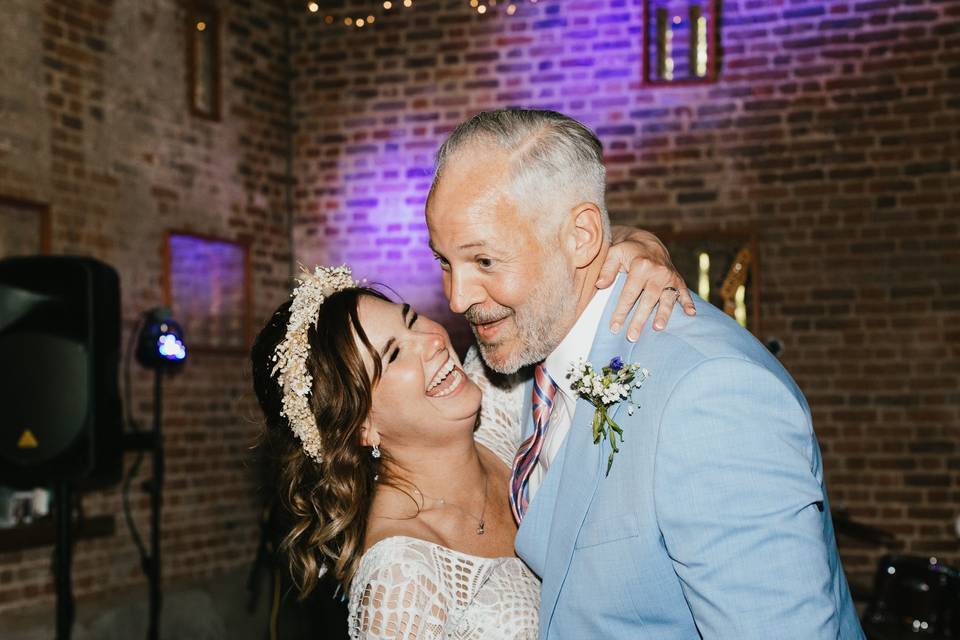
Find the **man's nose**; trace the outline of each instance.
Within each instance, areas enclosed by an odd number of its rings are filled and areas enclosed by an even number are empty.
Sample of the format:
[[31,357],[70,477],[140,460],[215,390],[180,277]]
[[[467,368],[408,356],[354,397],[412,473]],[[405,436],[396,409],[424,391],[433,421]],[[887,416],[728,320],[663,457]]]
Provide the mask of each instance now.
[[483,302],[483,292],[482,288],[478,286],[468,277],[457,271],[451,271],[449,278],[448,296],[450,309],[455,313],[463,314],[468,309],[475,304]]

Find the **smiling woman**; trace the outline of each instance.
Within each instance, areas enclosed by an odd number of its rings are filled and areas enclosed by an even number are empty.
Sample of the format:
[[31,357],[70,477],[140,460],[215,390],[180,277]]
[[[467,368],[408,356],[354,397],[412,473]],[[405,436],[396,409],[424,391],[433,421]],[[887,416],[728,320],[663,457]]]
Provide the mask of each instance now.
[[365,353],[365,364],[370,375],[380,371],[372,400],[372,408],[362,435],[362,443],[368,446],[381,446],[395,457],[405,457],[424,454],[431,448],[459,438],[468,444],[479,412],[481,397],[479,389],[466,378],[445,330],[438,324],[413,312],[408,305],[397,305],[371,296],[360,299],[359,310],[361,324],[380,358],[379,367]]
[[348,272],[319,268],[296,289],[293,300],[282,305],[257,337],[252,354],[255,387],[267,421],[260,451],[274,462],[294,525],[283,543],[303,598],[315,588],[319,575],[329,569],[349,594],[351,637],[440,638],[452,629],[472,629],[476,638],[535,638],[540,584],[513,552],[516,527],[507,503],[509,472],[516,436],[516,418],[492,419],[478,430],[482,395],[456,355],[444,328],[405,305],[392,303],[376,290],[357,286]]
[[[282,491],[281,496],[295,523],[283,542],[302,597],[309,595],[316,585],[322,567],[329,567],[341,582],[348,583],[355,569],[358,553],[361,549],[367,514],[374,490],[375,461],[360,446],[359,433],[369,408],[375,378],[368,375],[356,341],[360,325],[356,306],[362,291],[353,289],[329,297],[318,314],[315,327],[307,333],[309,355],[306,359],[306,368],[313,381],[310,387],[310,409],[315,419],[324,462],[319,464],[307,451],[302,440],[298,439],[284,401],[284,389],[277,381],[276,354],[291,325],[291,300],[280,306],[255,340],[251,353],[254,385],[266,421],[259,443],[260,454],[275,468]],[[380,296],[376,291],[368,291],[365,295]]]

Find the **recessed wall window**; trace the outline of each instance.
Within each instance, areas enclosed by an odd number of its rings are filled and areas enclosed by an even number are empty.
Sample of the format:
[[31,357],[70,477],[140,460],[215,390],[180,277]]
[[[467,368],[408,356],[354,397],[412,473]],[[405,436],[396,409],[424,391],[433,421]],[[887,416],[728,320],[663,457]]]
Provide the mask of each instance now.
[[724,311],[756,336],[760,338],[759,287],[759,268],[755,233],[748,229],[707,229],[673,232],[669,231],[658,233],[669,250],[674,264],[690,287],[706,300]]
[[50,231],[49,208],[43,204],[0,196],[0,258],[16,256],[47,254],[50,249]]
[[184,329],[186,341],[194,352],[212,351],[246,353],[252,341],[249,250],[246,244],[219,238],[183,232],[169,232],[166,239],[165,276],[166,304],[171,307],[174,316]]
[[643,79],[646,84],[675,84],[712,82],[715,78],[716,60],[716,0],[643,0],[644,23],[643,28]]
[[187,14],[185,26],[185,32],[187,44],[187,59],[188,99],[191,112],[198,116],[219,121],[221,112],[220,97],[220,34],[219,14],[216,8],[205,2],[196,0],[187,3]]

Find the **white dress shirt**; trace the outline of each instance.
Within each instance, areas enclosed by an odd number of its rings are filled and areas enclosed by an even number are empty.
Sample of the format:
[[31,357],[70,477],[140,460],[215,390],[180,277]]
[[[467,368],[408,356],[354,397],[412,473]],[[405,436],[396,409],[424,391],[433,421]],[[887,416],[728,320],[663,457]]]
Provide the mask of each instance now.
[[[529,500],[532,500],[567,436],[575,413],[577,397],[571,388],[572,381],[566,377],[571,364],[580,358],[588,359],[590,351],[607,303],[613,290],[612,286],[596,292],[569,332],[551,354],[544,361],[547,372],[559,388],[555,397],[543,446],[537,463],[531,471],[528,483]],[[602,363],[592,363],[598,367]]]

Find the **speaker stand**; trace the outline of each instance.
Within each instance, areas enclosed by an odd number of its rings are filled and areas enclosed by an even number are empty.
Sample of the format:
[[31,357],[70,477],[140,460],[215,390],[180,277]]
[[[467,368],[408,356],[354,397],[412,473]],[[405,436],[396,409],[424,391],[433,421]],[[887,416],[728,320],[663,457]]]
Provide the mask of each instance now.
[[150,497],[151,519],[150,546],[149,555],[145,550],[141,559],[141,565],[148,581],[149,595],[149,606],[147,636],[147,640],[159,640],[162,602],[161,575],[161,522],[162,490],[164,482],[164,451],[162,431],[162,382],[164,374],[163,370],[155,370],[153,406],[153,427],[151,431],[124,433],[124,451],[150,451],[152,461],[152,477],[142,485]]
[[162,603],[161,578],[161,557],[160,530],[162,499],[162,491],[164,480],[164,447],[162,433],[162,381],[164,372],[159,369],[155,371],[153,407],[154,413],[152,463],[153,476],[150,487],[151,507],[151,552],[149,566],[149,617],[148,640],[159,640],[159,628]]
[[55,556],[56,620],[56,640],[70,640],[74,618],[74,605],[71,581],[72,547],[72,493],[70,483],[61,479],[55,485],[54,491],[56,531]]

